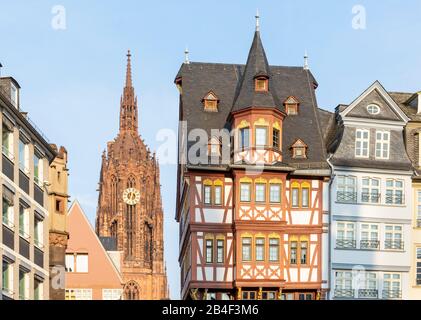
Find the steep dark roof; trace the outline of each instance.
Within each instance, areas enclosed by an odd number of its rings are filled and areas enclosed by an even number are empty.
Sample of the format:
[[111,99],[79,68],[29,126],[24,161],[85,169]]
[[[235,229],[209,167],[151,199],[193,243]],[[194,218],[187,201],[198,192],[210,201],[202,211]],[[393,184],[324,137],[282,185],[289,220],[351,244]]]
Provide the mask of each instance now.
[[409,118],[413,121],[421,121],[421,115],[417,113],[417,108],[409,105],[406,103],[413,95],[413,93],[393,92],[389,92],[389,94],[398,105],[408,118]]
[[[319,120],[315,91],[317,83],[309,70],[305,70],[301,67],[269,66],[270,80],[270,89],[280,101],[285,101],[290,95],[295,97],[300,101],[299,114],[295,116],[286,116],[283,122],[282,144],[283,148],[283,162],[302,167],[323,168],[327,167],[325,148]],[[196,128],[205,129],[210,136],[212,129],[230,128],[227,120],[233,105],[238,88],[245,71],[245,65],[190,62],[192,63],[182,65],[175,79],[181,79],[182,83],[181,107],[180,120],[187,121],[187,132]],[[308,146],[308,159],[292,159],[290,147],[298,138],[304,141]],[[220,100],[218,106],[218,112],[206,112],[203,107],[202,100],[206,93],[212,90]]]
[[[261,40],[259,31],[256,31],[254,37],[249,53],[244,72],[241,79],[239,87],[232,110],[233,112],[252,107],[268,107],[281,109],[281,104],[275,92],[272,88],[274,84],[273,79],[266,55]],[[269,78],[269,90],[264,92],[256,92],[255,87],[255,77],[263,76]]]

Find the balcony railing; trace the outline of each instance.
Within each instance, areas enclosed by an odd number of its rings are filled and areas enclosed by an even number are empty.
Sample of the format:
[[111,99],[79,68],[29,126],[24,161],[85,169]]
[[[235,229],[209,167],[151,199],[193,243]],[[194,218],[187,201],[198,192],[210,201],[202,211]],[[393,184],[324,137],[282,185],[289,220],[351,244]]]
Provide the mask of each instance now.
[[380,241],[376,240],[361,240],[360,243],[360,248],[363,249],[370,249],[375,250],[380,248]]
[[392,250],[403,250],[404,248],[404,242],[401,240],[386,240],[385,243],[385,249]]
[[398,290],[383,290],[382,297],[384,299],[398,299],[402,298],[402,291]]
[[379,203],[380,201],[380,194],[378,193],[362,193],[361,196],[361,201],[365,203]]
[[335,298],[354,298],[355,290],[353,289],[335,289],[334,294]]
[[356,203],[357,201],[357,192],[350,192],[338,191],[337,194],[337,202],[344,203]]
[[355,249],[356,247],[356,240],[350,239],[337,239],[336,242],[336,248],[343,249]]
[[359,288],[358,293],[359,298],[366,298],[377,299],[378,297],[378,290],[376,289],[360,289]]
[[404,195],[388,194],[386,194],[385,199],[385,203],[391,205],[400,205],[404,204]]

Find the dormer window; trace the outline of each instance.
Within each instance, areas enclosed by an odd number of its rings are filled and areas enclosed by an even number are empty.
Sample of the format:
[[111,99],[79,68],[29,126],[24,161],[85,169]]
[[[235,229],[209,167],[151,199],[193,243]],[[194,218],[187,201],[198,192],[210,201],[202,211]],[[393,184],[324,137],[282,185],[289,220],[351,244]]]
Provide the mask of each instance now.
[[308,146],[300,139],[297,139],[291,147],[292,151],[292,158],[295,159],[307,159],[307,150]]
[[259,75],[255,77],[255,91],[258,92],[267,92],[268,90],[268,77],[264,75]]
[[298,113],[299,103],[298,99],[293,96],[291,96],[287,98],[284,103],[286,113],[289,115],[297,115]]
[[219,100],[216,95],[213,91],[209,91],[202,100],[202,101],[204,104],[204,110],[210,112],[217,112],[218,110],[218,104]]

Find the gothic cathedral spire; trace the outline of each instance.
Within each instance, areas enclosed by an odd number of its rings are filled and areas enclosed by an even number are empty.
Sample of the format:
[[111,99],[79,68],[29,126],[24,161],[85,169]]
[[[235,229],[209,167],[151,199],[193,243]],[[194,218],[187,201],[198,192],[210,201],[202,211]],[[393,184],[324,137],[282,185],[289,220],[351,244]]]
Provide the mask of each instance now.
[[138,119],[137,98],[135,95],[134,89],[132,85],[131,60],[131,54],[129,49],[127,55],[127,60],[126,81],[125,85],[121,99],[120,114],[120,132],[131,131],[138,132]]

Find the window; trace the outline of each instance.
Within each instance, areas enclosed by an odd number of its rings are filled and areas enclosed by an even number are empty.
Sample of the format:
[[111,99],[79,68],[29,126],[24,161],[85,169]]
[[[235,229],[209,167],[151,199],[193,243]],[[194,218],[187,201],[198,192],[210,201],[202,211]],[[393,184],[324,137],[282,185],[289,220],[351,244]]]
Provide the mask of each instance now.
[[240,201],[243,202],[250,202],[251,196],[250,192],[251,186],[251,184],[250,183],[240,183]]
[[385,228],[385,249],[392,250],[403,250],[404,248],[403,235],[403,227],[400,225],[386,225]]
[[204,106],[204,110],[210,112],[217,112],[218,110],[218,99],[216,95],[211,91],[206,94],[206,95],[203,99]]
[[356,248],[355,231],[355,223],[351,222],[338,222],[337,225],[337,232],[336,247],[339,248]]
[[404,191],[403,193],[404,186],[404,182],[401,180],[388,179],[386,182],[386,204],[395,204],[400,205],[404,203]]
[[273,129],[273,148],[276,149],[280,149],[280,131],[278,129],[274,128]]
[[369,156],[369,131],[367,130],[357,129],[356,132],[355,157],[361,157],[368,158]]
[[[13,198],[12,199],[6,198],[5,198],[3,194],[2,218],[3,224],[13,229],[14,227],[14,215]],[[8,195],[9,193],[12,198],[13,194],[8,192]],[[3,189],[4,194],[5,193],[5,189]]]
[[385,273],[383,279],[383,298],[386,299],[401,298],[401,277],[399,273]]
[[204,188],[204,204],[210,205],[211,203],[211,192],[212,186],[210,185],[205,185]]
[[381,159],[389,159],[389,154],[390,138],[390,134],[389,132],[377,131],[376,134],[376,158]]
[[262,294],[262,300],[277,300],[277,292],[275,291],[263,291]]
[[3,260],[2,263],[2,288],[3,294],[7,294],[8,296],[12,296],[13,294],[13,264],[8,262],[8,261]]
[[88,254],[76,254],[76,272],[83,273],[87,273],[88,271]]
[[66,289],[65,292],[65,300],[92,300],[92,289]]
[[37,279],[34,279],[34,300],[43,300],[43,282]]
[[256,261],[264,261],[265,259],[265,239],[260,237],[259,237],[254,241],[256,241],[255,245],[256,255]]
[[34,180],[36,184],[42,185],[43,183],[43,163],[42,159],[35,154],[34,155]]
[[308,208],[309,206],[309,188],[307,187],[303,187],[301,191],[302,192],[301,201],[301,207],[304,208]]
[[281,201],[281,184],[270,184],[270,202],[273,203],[280,203]]
[[267,127],[256,127],[255,131],[256,135],[256,147],[263,147],[267,146]]
[[222,203],[222,186],[214,186],[214,204],[217,205],[221,205]]
[[260,92],[268,91],[268,79],[266,78],[260,77],[255,79],[255,91]]
[[19,140],[19,166],[20,170],[26,174],[30,173],[29,172],[29,145],[20,139]]
[[240,128],[239,141],[239,149],[242,150],[249,148],[250,134],[250,129],[248,128],[242,128],[241,130]]
[[55,202],[55,208],[56,212],[60,213],[64,213],[64,201],[61,199],[56,199]]
[[88,271],[88,254],[86,253],[66,253],[65,261],[66,267],[66,272],[87,273]]
[[299,206],[299,188],[297,187],[293,187],[292,190],[292,207],[294,208],[298,208]]
[[289,96],[284,102],[284,104],[287,115],[297,115],[298,113],[299,102],[298,99],[293,96]]
[[258,202],[265,202],[266,200],[266,185],[262,183],[256,183],[255,186],[255,201]]
[[379,106],[371,104],[372,105],[368,105],[367,108],[368,113],[372,115],[376,115],[380,113],[380,109]]
[[242,300],[256,300],[256,292],[254,291],[243,291],[242,294]]
[[102,292],[102,299],[105,300],[121,300],[123,290],[121,289],[103,289]]
[[13,161],[13,134],[11,130],[3,123],[2,134],[2,150],[3,154],[7,156],[9,159]]
[[21,269],[19,269],[19,299],[22,300],[28,300],[29,298],[29,273]]
[[279,239],[275,238],[269,238],[269,261],[274,262],[279,261]]
[[359,294],[360,298],[364,297],[377,298],[377,274],[373,272],[366,272],[365,275],[365,291],[367,292],[360,292]]
[[356,177],[348,176],[338,176],[337,189],[337,201],[344,203],[342,202],[354,203],[357,201],[356,182]]
[[35,217],[34,222],[34,241],[35,245],[41,249],[43,248],[43,220],[39,219],[40,218]]
[[23,238],[29,239],[29,209],[24,206],[24,205],[20,203],[19,206],[19,232],[20,236],[25,237]]
[[416,248],[416,285],[421,285],[421,247],[417,247],[419,248]]
[[344,297],[353,298],[354,296],[353,284],[352,273],[351,271],[336,271],[335,274],[335,289],[334,293],[335,297],[340,297],[338,298]]
[[300,263],[303,265],[307,264],[308,252],[308,242],[306,241],[301,241],[300,244],[301,244],[300,249]]
[[217,242],[217,263],[224,263],[224,254],[225,256],[224,247],[224,240],[222,239],[218,239]]
[[371,203],[379,203],[380,197],[380,181],[379,179],[367,178],[363,178],[362,181],[362,189],[361,200],[362,202]]
[[314,298],[314,297],[313,293],[299,293],[298,296],[298,300],[313,300]]
[[379,226],[376,224],[372,224],[364,223],[362,224],[361,225],[361,237],[360,248],[363,249],[379,249]]
[[252,238],[250,237],[246,237],[242,238],[242,260],[245,261],[251,261],[251,250]]
[[298,247],[297,249],[298,244],[297,241],[292,241],[290,244],[290,264],[294,264],[293,265],[297,264],[297,255]]
[[206,239],[206,263],[213,263],[213,239]]
[[292,158],[295,159],[306,159],[307,157],[307,150],[308,146],[301,139],[297,139],[291,146],[292,152]]

